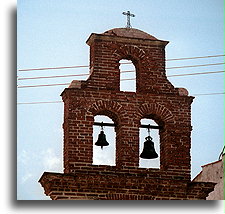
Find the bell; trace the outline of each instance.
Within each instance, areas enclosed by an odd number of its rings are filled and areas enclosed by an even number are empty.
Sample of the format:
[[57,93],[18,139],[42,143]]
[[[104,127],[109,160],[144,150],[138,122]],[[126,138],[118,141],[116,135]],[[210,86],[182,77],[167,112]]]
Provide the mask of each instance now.
[[98,138],[97,142],[94,144],[97,146],[101,146],[101,149],[103,149],[103,146],[108,146],[109,144],[106,140],[106,135],[105,135],[103,130],[102,130],[99,135]]
[[158,157],[158,154],[156,152],[154,148],[154,144],[151,137],[149,136],[145,138],[147,140],[144,143],[144,148],[140,156],[141,158],[146,159],[153,159]]

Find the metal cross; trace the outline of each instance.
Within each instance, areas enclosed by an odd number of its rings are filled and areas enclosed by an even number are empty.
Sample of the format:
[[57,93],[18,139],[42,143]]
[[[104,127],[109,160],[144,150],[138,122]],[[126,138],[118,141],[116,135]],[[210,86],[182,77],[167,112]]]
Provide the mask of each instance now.
[[130,19],[130,17],[135,17],[135,15],[130,13],[130,11],[126,11],[128,12],[123,12],[122,14],[127,16],[127,24],[126,28],[131,28]]

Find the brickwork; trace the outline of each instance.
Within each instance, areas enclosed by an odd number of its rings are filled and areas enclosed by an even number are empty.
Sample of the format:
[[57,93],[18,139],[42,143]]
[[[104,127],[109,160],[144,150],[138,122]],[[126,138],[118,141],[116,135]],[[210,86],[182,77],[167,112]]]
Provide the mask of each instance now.
[[91,167],[87,167],[86,170],[77,170],[76,174],[44,173],[40,181],[45,184],[45,193],[50,196],[54,200],[99,200],[171,200],[175,199],[184,200],[196,200],[203,199],[213,190],[215,183],[209,183],[198,182],[192,183],[183,181],[171,171],[163,173],[156,169],[144,169],[122,170],[118,170],[115,168],[109,166],[105,167],[101,166],[95,166]]
[[[86,42],[90,47],[90,75],[87,81],[72,82],[70,87],[65,89],[61,95],[64,102],[64,174],[44,173],[40,181],[46,192],[53,200],[64,199],[68,200],[91,199],[124,200],[203,199],[214,189],[214,183],[190,183],[190,174],[191,120],[191,104],[194,98],[189,96],[187,91],[175,88],[167,79],[165,71],[165,47],[168,42],[159,40],[139,30],[131,29],[122,28],[108,31],[103,34],[92,34]],[[95,115],[105,115],[112,119],[116,126],[116,166],[93,166],[93,124]],[[160,169],[139,169],[139,133],[140,121],[144,118],[152,119],[159,125],[163,127],[159,132],[160,138]],[[136,92],[126,92],[120,91],[120,76],[119,63],[120,59],[127,59],[132,61],[136,69]]]

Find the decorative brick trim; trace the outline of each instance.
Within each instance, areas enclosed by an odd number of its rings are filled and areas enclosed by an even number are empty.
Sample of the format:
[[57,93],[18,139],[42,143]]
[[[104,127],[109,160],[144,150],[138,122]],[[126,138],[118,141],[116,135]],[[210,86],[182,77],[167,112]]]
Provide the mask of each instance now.
[[146,54],[144,50],[135,45],[122,45],[116,44],[118,45],[113,45],[110,47],[114,49],[113,53],[113,57],[114,57],[116,61],[118,61],[122,59],[128,59],[132,58],[137,61],[140,61],[147,57]]
[[169,110],[164,106],[160,104],[156,103],[150,103],[152,104],[147,103],[143,103],[139,108],[137,112],[137,116],[139,121],[143,118],[146,118],[150,117],[148,116],[153,117],[149,119],[153,119],[157,122],[162,124],[163,123],[174,123],[174,117],[170,110]]
[[123,119],[124,115],[126,118],[126,114],[122,106],[122,105],[115,101],[109,100],[98,100],[98,101],[92,104],[88,110],[89,113],[90,111],[93,116],[100,115],[104,115],[110,117],[116,124],[120,124]]

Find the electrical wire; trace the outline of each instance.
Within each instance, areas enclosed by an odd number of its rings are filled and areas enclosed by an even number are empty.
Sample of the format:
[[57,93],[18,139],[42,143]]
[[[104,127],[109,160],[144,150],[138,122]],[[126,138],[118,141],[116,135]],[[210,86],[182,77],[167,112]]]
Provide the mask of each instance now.
[[62,75],[50,76],[46,76],[32,77],[18,78],[18,80],[27,80],[38,79],[53,78],[61,78],[68,77],[83,76],[87,76],[90,74],[78,74],[76,75]]
[[225,56],[225,55],[211,55],[209,56],[202,56],[194,57],[184,58],[180,58],[168,59],[165,61],[170,61],[185,60],[197,59],[204,58],[209,58],[218,57]]
[[37,85],[30,85],[26,86],[22,85],[23,86],[17,86],[17,88],[24,88],[37,87],[41,87],[54,86],[68,85],[71,83],[60,83],[58,84],[51,84]]
[[[74,77],[77,76],[87,76],[90,74],[74,74],[72,75],[61,75],[49,76],[29,77],[23,77],[17,79],[19,80],[26,80],[52,78]],[[60,69],[81,68],[86,68],[90,66],[81,65],[79,66],[68,66],[58,67],[40,68],[22,69],[17,70],[19,71],[28,71],[47,70]],[[199,75],[206,74],[225,73],[224,69],[223,71],[213,71],[203,72],[191,73],[181,74],[169,75],[166,77],[177,77],[182,76]],[[185,58],[181,58],[167,59],[166,61],[187,60],[205,58],[220,57],[225,56],[225,55],[211,55],[209,56],[202,56]],[[225,63],[212,63],[210,64],[190,65],[174,67],[169,67],[165,69],[175,69],[186,68],[197,67],[206,66],[221,65]],[[49,86],[57,86],[68,85],[71,83],[60,83],[58,84],[54,84],[34,85],[21,85],[17,87],[19,88],[42,87]],[[18,105],[23,104],[45,104],[58,103],[62,103],[62,101],[45,101],[43,102],[31,102],[17,103]],[[201,96],[216,95],[220,95],[225,93],[223,92],[216,92],[216,93],[196,94],[191,95],[194,96]],[[132,78],[128,79],[121,79],[121,81],[131,80],[135,80],[135,78]],[[132,71],[121,71],[121,73],[131,72],[135,72],[134,70]],[[127,62],[124,63],[120,63],[123,64],[131,64],[133,63]]]
[[[222,71],[213,71],[205,72],[191,73],[181,74],[171,75],[167,75],[167,77],[174,77],[185,76],[196,75],[211,74],[220,73],[224,73],[225,71],[224,70]],[[131,78],[127,79],[121,79],[121,81],[132,80],[136,80],[136,78]]]
[[[55,67],[40,68],[36,68],[22,69],[17,70],[19,71],[31,71],[44,70],[48,70],[63,69],[79,68],[90,67],[86,65],[81,65],[79,66],[71,66]],[[203,58],[207,58],[218,57],[225,56],[225,55],[212,55],[208,56],[200,56],[196,57],[182,58],[166,59],[166,61],[170,61],[183,60],[198,59]],[[123,64],[131,64],[130,62],[128,63],[120,63]]]
[[222,71],[215,71],[203,72],[191,73],[183,74],[169,75],[166,77],[172,77],[185,76],[198,75],[211,74],[220,73],[224,73],[225,71],[224,70]]
[[202,96],[215,95],[221,95],[225,94],[225,92],[214,92],[216,93],[212,93],[198,94],[194,94],[190,96]]
[[211,64],[207,64],[193,65],[182,66],[174,67],[169,67],[165,69],[176,69],[187,68],[196,67],[209,66],[220,65],[225,64],[225,63],[213,63]]
[[[209,74],[224,73],[225,71],[210,71],[208,72],[203,72],[191,73],[181,74],[171,75],[167,75],[167,77],[174,77],[185,76],[200,75]],[[18,88],[22,88],[39,87],[56,86],[64,85],[68,85],[71,83],[62,83],[58,84],[52,84],[36,85],[21,85],[17,86]],[[121,81],[127,81],[134,80],[137,78],[130,78],[126,79],[121,79]],[[65,75],[67,76],[61,76],[63,77],[80,76],[82,75]],[[30,79],[34,79],[32,78],[19,78],[21,81],[21,79],[25,80]],[[46,77],[49,78],[55,78],[60,76],[48,76],[50,77]],[[34,77],[37,78],[46,78],[44,77]],[[81,76],[85,76],[89,74],[84,74]],[[135,72],[133,71],[125,71],[128,72]]]
[[[73,77],[83,76],[87,76],[90,74],[79,74],[75,75],[61,75],[51,76],[47,76],[31,77],[19,78],[16,80],[32,80],[36,79],[57,78]],[[200,74],[205,74],[216,73],[225,72],[223,71],[213,71],[209,72],[203,72],[199,73],[201,72],[189,74],[172,75],[168,75],[167,77],[178,76],[195,75]],[[121,73],[135,72],[135,70],[131,70],[129,71],[121,71]]]
[[63,101],[44,101],[42,102],[27,102],[17,103],[18,105],[25,104],[52,104],[59,103],[63,103]]
[[[31,77],[18,77],[18,80],[25,80],[38,79],[55,78],[61,78],[68,77],[83,76],[87,76],[90,74],[76,74],[72,75],[61,75],[47,76]],[[181,66],[175,67],[169,67],[165,69],[176,69],[187,68],[196,67],[209,66],[220,65],[225,64],[225,63],[210,63],[212,64],[208,64],[194,65]],[[132,71],[121,71],[121,73],[134,72],[134,70]]]
[[[27,77],[17,78],[17,80],[30,80],[39,79],[54,78],[61,78],[68,77],[83,76],[88,76],[91,74],[79,74],[75,75],[62,75],[50,76],[46,76],[32,77]],[[136,72],[133,70],[131,71],[121,71],[121,73],[130,72]]]
[[[17,80],[31,80],[38,79],[53,78],[61,78],[68,77],[83,76],[88,76],[91,74],[77,74],[73,75],[61,75],[51,76],[47,76],[31,77],[21,77],[23,78],[17,77]],[[126,70],[128,71],[121,71],[121,73],[135,72],[135,70],[128,70],[130,71]]]
[[90,66],[82,65],[80,66],[70,66],[56,67],[41,68],[37,68],[25,69],[20,69],[17,71],[29,71],[44,70],[49,70],[60,69],[64,69],[79,68],[88,67]]

